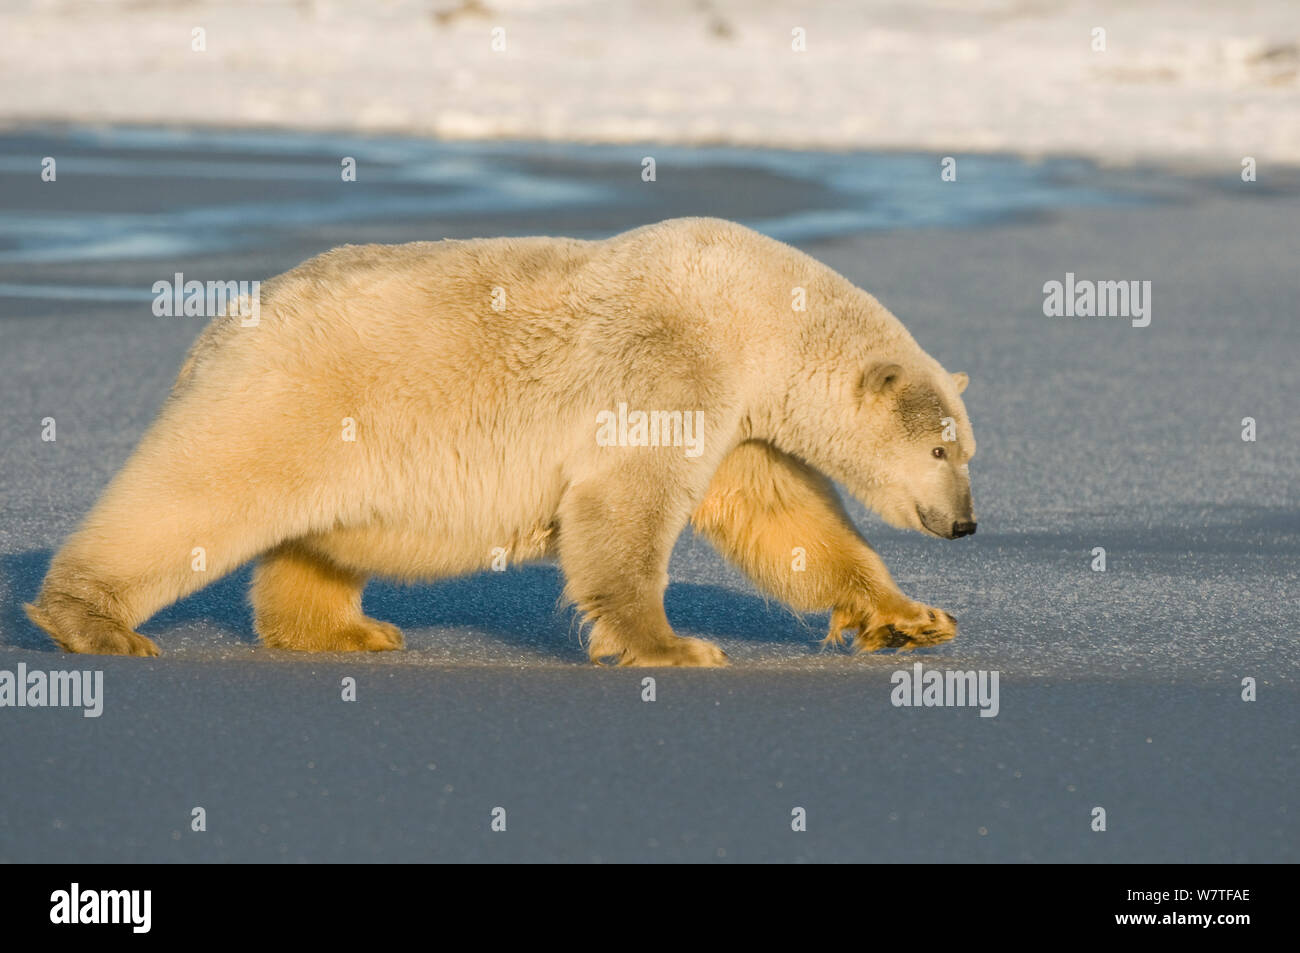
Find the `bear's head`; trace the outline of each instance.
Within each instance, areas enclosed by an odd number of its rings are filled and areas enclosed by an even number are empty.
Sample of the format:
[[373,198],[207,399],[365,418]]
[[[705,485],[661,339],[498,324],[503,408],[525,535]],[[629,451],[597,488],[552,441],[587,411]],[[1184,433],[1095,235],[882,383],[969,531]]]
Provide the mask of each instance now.
[[893,525],[951,539],[973,534],[976,528],[968,466],[976,450],[975,440],[961,396],[969,381],[965,373],[949,374],[941,368],[881,362],[863,370],[853,394],[863,421],[877,435],[869,438],[867,483],[860,492],[864,502]]
[[968,466],[977,446],[961,395],[969,382],[965,373],[949,374],[932,358],[920,351],[891,359],[866,359],[862,364],[839,367],[817,383],[818,396],[813,411],[794,423],[801,447],[791,449],[835,479],[890,524],[948,539],[974,534],[976,528]]

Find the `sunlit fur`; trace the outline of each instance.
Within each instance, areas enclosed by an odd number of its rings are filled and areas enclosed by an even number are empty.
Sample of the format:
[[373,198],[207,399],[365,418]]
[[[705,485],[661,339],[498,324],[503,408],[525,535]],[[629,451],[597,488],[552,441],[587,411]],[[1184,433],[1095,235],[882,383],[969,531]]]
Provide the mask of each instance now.
[[[719,665],[726,657],[711,642],[675,636],[663,611],[669,552],[689,520],[763,589],[800,610],[832,610],[831,640],[854,628],[858,648],[931,644],[956,635],[953,620],[904,596],[844,512],[827,478],[833,477],[892,523],[937,535],[955,518],[973,519],[964,467],[976,447],[959,393],[965,378],[947,374],[876,300],[815,260],[787,246],[725,221],[682,218],[595,242],[539,238],[340,247],[264,284],[259,325],[216,318],[194,345],[159,416],[80,527],[57,553],[28,615],[68,651],[152,655],[158,648],[133,630],[155,612],[250,560],[260,558],[251,593],[257,632],[271,646],[303,650],[381,650],[402,646],[397,628],[362,616],[360,594],[369,576],[424,580],[480,570],[499,560],[559,559],[569,597],[584,617],[591,658],[639,665]],[[639,410],[703,411],[702,449],[597,445],[597,415],[622,403]],[[945,407],[957,426],[948,460],[934,459],[942,423],[902,411]],[[344,440],[345,417],[355,421],[356,440]],[[793,306],[804,288],[806,311]]]

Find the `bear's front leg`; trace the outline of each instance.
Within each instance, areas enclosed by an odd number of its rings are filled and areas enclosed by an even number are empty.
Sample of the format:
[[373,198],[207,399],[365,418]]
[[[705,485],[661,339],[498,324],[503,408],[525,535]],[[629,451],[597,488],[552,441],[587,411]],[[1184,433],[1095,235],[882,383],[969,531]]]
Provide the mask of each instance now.
[[881,559],[856,530],[828,480],[816,470],[762,441],[747,441],[730,452],[713,477],[705,497],[691,518],[696,528],[764,590],[799,611],[833,611],[826,642],[843,644],[845,631],[857,630],[853,643],[857,651],[874,651],[884,648],[909,649],[946,642],[957,635],[956,620],[945,611],[914,602],[899,590]]
[[709,641],[675,635],[667,619],[662,600],[668,582],[667,567],[672,545],[687,521],[690,491],[683,489],[682,471],[655,474],[653,465],[640,466],[630,462],[613,473],[569,487],[559,512],[558,556],[566,581],[566,594],[591,626],[587,650],[593,662],[635,666],[722,666],[728,664],[726,653]]

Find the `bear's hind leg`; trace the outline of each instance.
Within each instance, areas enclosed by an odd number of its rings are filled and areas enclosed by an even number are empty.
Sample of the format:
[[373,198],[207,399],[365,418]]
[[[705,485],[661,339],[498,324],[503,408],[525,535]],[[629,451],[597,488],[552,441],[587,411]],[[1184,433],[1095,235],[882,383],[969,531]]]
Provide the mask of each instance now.
[[366,582],[365,576],[340,567],[302,542],[291,542],[282,545],[263,556],[255,571],[250,592],[255,629],[265,645],[269,647],[306,651],[376,651],[400,649],[404,643],[402,633],[396,626],[364,616],[361,610],[361,595]]
[[68,652],[90,654],[154,657],[161,653],[153,640],[133,631],[115,612],[100,607],[105,603],[114,603],[111,593],[103,590],[94,593],[88,586],[85,595],[74,595],[66,591],[48,591],[36,602],[23,607],[30,620],[45,631],[59,647]]
[[205,469],[222,472],[218,456],[187,448],[156,434],[146,439],[83,522],[54,556],[36,599],[25,608],[29,617],[69,653],[157,656],[158,646],[132,629],[163,607],[216,580],[276,542],[280,529],[272,515],[220,484]]

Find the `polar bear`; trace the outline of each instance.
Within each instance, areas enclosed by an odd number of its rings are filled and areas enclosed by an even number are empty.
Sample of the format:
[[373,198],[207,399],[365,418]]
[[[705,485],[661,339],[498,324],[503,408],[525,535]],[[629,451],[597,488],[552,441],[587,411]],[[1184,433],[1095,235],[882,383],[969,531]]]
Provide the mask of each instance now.
[[340,247],[264,284],[258,321],[215,318],[192,347],[155,422],[79,528],[56,554],[28,616],[69,652],[153,656],[158,647],[132,629],[162,608],[256,557],[250,597],[257,632],[267,646],[312,651],[385,650],[403,647],[399,629],[361,614],[361,591],[371,575],[412,582],[476,571],[498,561],[559,560],[567,596],[583,616],[591,660],[641,666],[726,664],[714,643],[673,633],[663,607],[670,550],[688,521],[764,590],[799,611],[831,611],[829,641],[840,644],[851,629],[857,650],[934,645],[955,637],[956,619],[906,597],[842,508],[832,478],[892,524],[947,539],[976,531],[967,466],[977,447],[961,397],[968,378],[946,372],[883,306],[834,271],[788,246],[729,221],[692,218],[664,221],[597,242],[540,237]]

